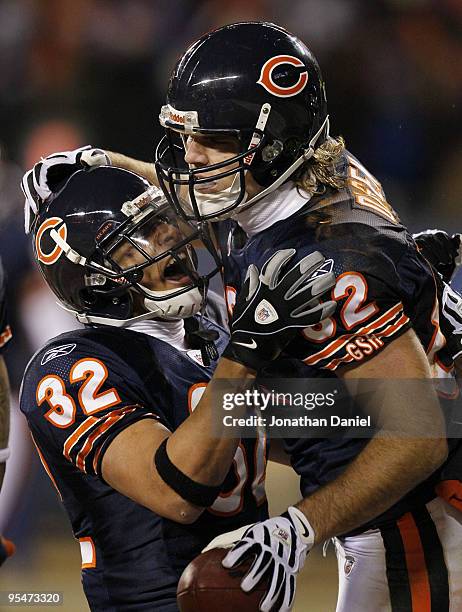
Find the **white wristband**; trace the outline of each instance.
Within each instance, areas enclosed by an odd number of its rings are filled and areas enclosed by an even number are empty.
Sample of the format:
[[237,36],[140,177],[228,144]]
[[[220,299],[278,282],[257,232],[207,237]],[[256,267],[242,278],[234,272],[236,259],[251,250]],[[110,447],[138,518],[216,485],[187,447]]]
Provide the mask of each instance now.
[[6,448],[0,449],[0,464],[3,463],[5,463],[8,459],[10,455],[10,450],[7,446]]

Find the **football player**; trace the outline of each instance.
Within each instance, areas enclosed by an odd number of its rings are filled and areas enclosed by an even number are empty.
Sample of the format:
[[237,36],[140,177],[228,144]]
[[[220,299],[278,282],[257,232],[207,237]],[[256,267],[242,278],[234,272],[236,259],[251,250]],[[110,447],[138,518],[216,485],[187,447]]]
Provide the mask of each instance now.
[[[160,120],[167,135],[156,151],[156,178],[152,166],[109,152],[111,162],[134,168],[162,187],[178,214],[186,220],[213,221],[223,258],[226,293],[230,315],[250,264],[260,267],[271,252],[293,247],[300,259],[316,249],[324,253],[327,268],[339,276],[331,295],[338,303],[336,314],[317,326],[305,329],[286,348],[287,353],[298,359],[307,378],[339,376],[355,394],[355,383],[360,379],[379,378],[391,381],[385,401],[383,430],[401,429],[401,438],[389,435],[366,440],[344,438],[287,440],[285,447],[300,478],[303,498],[283,516],[270,519],[251,528],[224,562],[228,565],[239,562],[250,550],[259,554],[242,587],[250,590],[264,575],[271,574],[269,590],[260,608],[290,610],[295,594],[295,578],[313,544],[335,536],[339,565],[340,588],[337,611],[442,610],[456,609],[462,605],[462,522],[458,439],[447,443],[441,408],[434,392],[418,397],[403,392],[395,379],[428,380],[432,376],[450,377],[454,355],[446,338],[452,328],[439,319],[439,297],[434,275],[386,199],[380,184],[346,148],[342,139],[330,137],[325,86],[317,62],[304,43],[276,25],[264,23],[242,23],[223,27],[204,36],[184,53],[173,72]],[[250,364],[251,350],[235,358]],[[416,430],[416,406],[420,422]]]
[[[11,329],[8,323],[6,305],[6,293],[5,276],[1,260],[0,261],[0,490],[2,485],[5,471],[5,465],[10,453],[8,446],[10,413],[9,394],[10,396],[8,374],[2,352],[12,337]],[[9,540],[0,535],[0,565],[10,556],[14,554],[15,548],[14,544]]]
[[[438,299],[433,273],[387,201],[380,184],[346,148],[342,139],[330,137],[325,86],[316,59],[302,42],[273,23],[242,23],[223,27],[203,36],[184,53],[174,69],[160,120],[167,133],[156,152],[156,169],[160,185],[179,214],[186,219],[215,222],[224,262],[224,272],[229,309],[251,263],[258,267],[271,251],[292,247],[301,258],[314,249],[322,252],[338,279],[332,295],[339,305],[335,315],[320,325],[303,331],[286,347],[288,353],[316,372],[340,377],[354,393],[355,380],[371,378],[427,380],[435,372],[444,374],[453,367],[438,320]],[[229,568],[252,550],[258,557],[241,586],[250,590],[264,574],[271,574],[270,586],[260,609],[290,609],[294,597],[295,577],[313,544],[336,536],[340,573],[339,610],[450,610],[462,606],[462,512],[434,492],[440,481],[448,451],[442,412],[435,393],[415,397],[396,384],[389,385],[383,406],[384,430],[399,428],[403,434],[398,441],[394,435],[377,436],[369,440],[288,440],[286,445],[293,465],[301,477],[302,500],[284,516],[272,518],[251,528],[223,562]],[[420,424],[433,433],[426,437],[415,426],[417,405]],[[450,442],[449,463],[457,452],[458,440]]]
[[[19,405],[27,420],[41,461],[63,501],[81,548],[83,585],[91,610],[176,610],[176,585],[182,571],[212,537],[232,528],[267,518],[264,484],[266,457],[264,437],[241,440],[212,431],[213,408],[224,386],[234,390],[255,379],[253,370],[225,358],[217,360],[224,348],[231,353],[239,352],[239,334],[229,338],[221,327],[204,317],[198,317],[209,278],[197,274],[192,242],[200,236],[193,226],[180,228],[161,191],[131,172],[111,167],[96,167],[61,174],[55,166],[54,189],[32,204],[27,224],[33,236],[34,254],[44,278],[65,309],[71,310],[86,327],[55,337],[33,356],[25,371]],[[325,260],[315,253],[282,275],[281,269],[294,255],[286,250],[271,257],[256,284],[250,276],[241,296],[241,329],[255,328],[255,310],[262,299],[273,302],[280,316],[270,347],[255,352],[261,361],[272,361],[297,328],[332,315],[335,304],[316,299],[335,284],[333,274],[310,278]],[[33,171],[25,175],[22,186],[28,196],[37,176]],[[209,382],[214,370],[217,383]]]

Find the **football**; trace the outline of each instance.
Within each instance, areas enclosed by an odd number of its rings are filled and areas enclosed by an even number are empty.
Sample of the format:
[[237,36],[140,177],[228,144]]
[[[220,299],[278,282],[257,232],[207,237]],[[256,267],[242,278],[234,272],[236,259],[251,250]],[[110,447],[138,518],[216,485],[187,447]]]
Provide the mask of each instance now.
[[253,558],[247,560],[235,568],[228,570],[222,566],[221,561],[230,549],[224,548],[214,548],[196,557],[186,568],[179,581],[177,592],[177,599],[180,612],[237,612],[258,612],[260,602],[267,588],[266,580],[262,580],[249,594],[241,590],[240,583],[253,562]]

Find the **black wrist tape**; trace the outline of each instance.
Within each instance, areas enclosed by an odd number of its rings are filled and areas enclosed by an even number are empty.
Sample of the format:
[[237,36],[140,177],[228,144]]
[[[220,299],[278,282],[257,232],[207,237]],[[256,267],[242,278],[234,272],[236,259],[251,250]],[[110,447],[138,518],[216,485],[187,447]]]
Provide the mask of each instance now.
[[156,452],[154,460],[157,471],[166,484],[172,488],[177,494],[185,500],[199,507],[207,507],[211,506],[219,494],[221,490],[222,485],[214,486],[205,485],[194,481],[182,472],[173,464],[168,456],[166,447],[168,438],[165,438]]

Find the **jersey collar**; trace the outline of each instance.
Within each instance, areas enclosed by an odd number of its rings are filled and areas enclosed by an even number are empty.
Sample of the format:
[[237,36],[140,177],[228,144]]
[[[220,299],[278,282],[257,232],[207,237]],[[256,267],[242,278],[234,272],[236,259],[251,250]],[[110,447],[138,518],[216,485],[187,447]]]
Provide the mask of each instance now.
[[280,221],[289,218],[299,210],[310,200],[311,196],[307,193],[296,187],[292,181],[289,181],[270,194],[263,198],[247,209],[240,212],[236,215],[235,219],[248,236],[254,235],[270,227]]
[[165,342],[171,345],[175,348],[183,351],[187,350],[185,335],[184,320],[180,319],[176,320],[165,320],[151,319],[149,320],[137,321],[127,327],[129,330],[149,335]]

